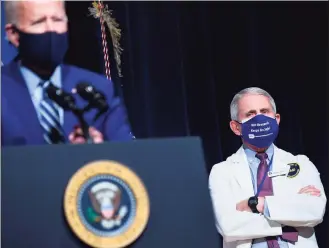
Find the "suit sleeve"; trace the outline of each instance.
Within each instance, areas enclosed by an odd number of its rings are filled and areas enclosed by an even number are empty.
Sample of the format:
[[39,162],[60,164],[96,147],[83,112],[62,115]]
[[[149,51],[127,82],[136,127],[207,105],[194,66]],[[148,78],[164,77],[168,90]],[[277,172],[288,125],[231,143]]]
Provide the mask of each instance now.
[[226,242],[231,242],[240,240],[244,240],[267,237],[268,236],[276,236],[282,234],[281,224],[268,219],[262,215],[246,212],[237,211],[236,208],[237,201],[234,197],[232,186],[232,177],[228,171],[227,162],[223,162],[223,163],[215,165],[212,170],[209,177],[209,188],[214,210],[216,227],[218,231]]
[[110,108],[109,112],[106,117],[104,122],[105,128],[104,127],[105,131],[106,140],[112,141],[117,140],[123,141],[135,139],[132,133],[127,115],[124,105],[121,99],[116,97],[114,97],[110,103]]
[[323,221],[323,217],[325,212],[327,199],[324,190],[319,173],[315,166],[307,157],[303,155],[298,155],[298,163],[305,172],[304,172],[306,176],[304,182],[303,180],[304,186],[313,185],[321,191],[321,197],[304,194],[298,194],[297,191],[295,195],[281,196],[269,196],[265,197],[266,202],[268,210],[268,219],[273,220],[285,225],[296,227],[313,227],[317,225]]
[[103,84],[111,86],[107,90],[107,99],[109,106],[109,110],[104,119],[103,124],[103,133],[107,141],[122,141],[133,140],[134,138],[130,125],[127,114],[125,106],[122,99],[118,97],[114,96],[114,91],[113,82],[106,80],[107,81]]

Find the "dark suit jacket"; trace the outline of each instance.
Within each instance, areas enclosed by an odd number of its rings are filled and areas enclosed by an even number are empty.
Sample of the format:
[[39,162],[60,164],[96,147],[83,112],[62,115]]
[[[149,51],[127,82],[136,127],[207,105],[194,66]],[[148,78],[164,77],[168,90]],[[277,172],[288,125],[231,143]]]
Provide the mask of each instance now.
[[[43,137],[43,131],[41,127],[30,95],[22,74],[20,70],[17,62],[14,61],[1,68],[1,122],[1,141],[3,146],[16,145],[37,145],[46,144]],[[62,65],[62,86],[65,91],[69,92],[80,82],[87,82],[93,85],[105,94],[110,107],[109,111],[98,120],[93,126],[103,133],[104,137],[107,141],[120,140],[131,140],[133,136],[131,132],[125,109],[121,100],[114,96],[114,88],[112,82],[100,75],[74,66]],[[65,134],[68,143],[68,136],[73,130],[74,126],[78,125],[78,120],[71,112],[65,111],[63,127]],[[87,122],[91,124],[96,111],[93,110],[85,116]],[[87,104],[81,97],[76,97],[77,105],[82,106]]]

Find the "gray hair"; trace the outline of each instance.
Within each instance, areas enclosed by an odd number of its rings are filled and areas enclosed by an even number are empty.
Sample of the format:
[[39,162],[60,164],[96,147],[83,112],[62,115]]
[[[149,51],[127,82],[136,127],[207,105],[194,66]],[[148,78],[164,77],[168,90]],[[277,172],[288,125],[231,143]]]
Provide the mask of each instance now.
[[[4,1],[4,5],[5,13],[6,23],[9,24],[9,23],[12,24],[17,25],[18,23],[18,11],[19,5],[22,1],[17,0],[13,1],[6,1],[8,0]],[[65,0],[57,0],[63,2],[64,5],[65,1]]]
[[5,13],[6,22],[7,24],[10,23],[16,25],[18,21],[18,13],[17,9],[20,2],[21,1],[4,1],[4,5]]
[[270,103],[275,114],[276,112],[276,105],[274,100],[270,94],[264,90],[260,88],[256,87],[251,87],[242,90],[235,95],[230,105],[230,110],[231,120],[235,120],[238,121],[238,105],[239,101],[243,96],[248,94],[255,95],[262,95],[269,98]]

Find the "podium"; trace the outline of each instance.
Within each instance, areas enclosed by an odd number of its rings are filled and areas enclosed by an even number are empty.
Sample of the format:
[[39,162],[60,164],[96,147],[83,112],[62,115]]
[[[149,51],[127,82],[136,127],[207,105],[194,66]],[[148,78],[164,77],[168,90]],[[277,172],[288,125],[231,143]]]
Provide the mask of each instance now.
[[221,248],[220,239],[215,228],[214,217],[208,187],[208,178],[200,139],[196,137],[189,138],[178,138],[138,140],[127,142],[115,142],[93,145],[63,145],[8,147],[2,148],[2,195],[1,217],[2,248],[78,248],[93,247],[80,240],[68,223],[64,209],[64,201],[66,189],[73,175],[87,164],[96,161],[114,161],[126,166],[140,178],[146,189],[149,200],[149,216],[146,227],[138,238],[126,247],[141,248]]

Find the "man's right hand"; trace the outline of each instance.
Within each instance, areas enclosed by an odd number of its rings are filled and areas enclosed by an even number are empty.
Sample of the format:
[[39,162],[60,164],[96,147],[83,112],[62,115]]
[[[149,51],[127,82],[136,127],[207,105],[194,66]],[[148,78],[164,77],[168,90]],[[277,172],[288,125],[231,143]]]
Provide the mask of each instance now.
[[[86,143],[86,141],[84,137],[83,136],[82,137],[83,133],[81,128],[77,126],[74,130],[69,136],[69,141],[73,144],[82,144]],[[89,127],[89,137],[94,141],[92,142],[96,144],[104,142],[103,136],[102,133],[93,127]]]
[[316,186],[310,185],[305,187],[304,187],[297,193],[302,194],[307,194],[315,196],[320,196],[321,194],[320,190],[316,188],[314,187]]

